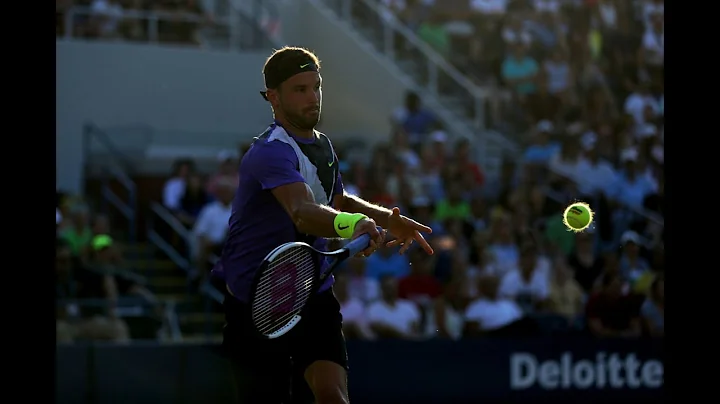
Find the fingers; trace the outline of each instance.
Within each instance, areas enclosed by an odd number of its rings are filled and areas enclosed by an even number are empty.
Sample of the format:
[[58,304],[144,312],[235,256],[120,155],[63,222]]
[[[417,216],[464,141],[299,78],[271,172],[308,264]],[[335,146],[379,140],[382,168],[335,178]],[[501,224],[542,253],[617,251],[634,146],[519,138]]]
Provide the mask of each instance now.
[[395,247],[403,244],[403,240],[399,239],[395,239],[390,241],[384,246],[389,247]]
[[403,244],[399,251],[399,254],[402,255],[411,247],[413,240],[414,239],[410,239],[403,243]]
[[367,248],[360,253],[359,255],[363,257],[367,257],[374,253],[377,249],[379,245],[382,245],[382,241],[380,244],[376,243],[376,241],[375,240],[371,240]]
[[414,238],[420,245],[425,251],[426,253],[430,255],[434,254],[434,250],[424,238],[420,232],[419,231],[415,231],[415,236]]
[[430,234],[432,233],[432,228],[417,222],[411,219],[408,219],[409,224],[417,231]]
[[377,228],[374,224],[374,221],[371,226],[368,226],[368,229],[366,233],[369,235],[372,240],[379,240],[381,237],[381,235]]

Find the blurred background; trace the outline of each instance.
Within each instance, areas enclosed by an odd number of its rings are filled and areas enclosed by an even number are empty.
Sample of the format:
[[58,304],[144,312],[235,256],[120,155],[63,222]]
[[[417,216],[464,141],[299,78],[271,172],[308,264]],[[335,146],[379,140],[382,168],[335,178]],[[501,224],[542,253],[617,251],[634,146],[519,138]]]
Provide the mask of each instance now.
[[[61,403],[232,403],[232,384],[217,347],[223,325],[222,296],[206,276],[223,245],[242,154],[273,117],[258,93],[263,87],[261,67],[272,49],[287,44],[313,49],[323,62],[324,108],[319,130],[329,133],[339,154],[346,190],[383,206],[395,206],[433,228],[434,257],[415,250],[402,257],[388,249],[347,263],[338,274],[335,292],[342,305],[350,358],[350,388],[352,403],[603,402],[656,402],[663,394],[664,277],[664,3],[651,0],[56,0],[56,173],[57,401]],[[567,231],[562,222],[562,210],[573,201],[586,201],[596,213],[593,226],[580,234]]]

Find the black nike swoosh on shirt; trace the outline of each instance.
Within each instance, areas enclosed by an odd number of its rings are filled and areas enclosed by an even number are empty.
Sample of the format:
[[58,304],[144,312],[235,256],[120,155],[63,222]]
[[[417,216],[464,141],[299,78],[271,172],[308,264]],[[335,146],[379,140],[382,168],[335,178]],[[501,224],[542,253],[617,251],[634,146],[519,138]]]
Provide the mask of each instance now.
[[349,228],[349,226],[343,226],[345,227],[341,226],[338,226],[339,231],[340,230],[344,230]]

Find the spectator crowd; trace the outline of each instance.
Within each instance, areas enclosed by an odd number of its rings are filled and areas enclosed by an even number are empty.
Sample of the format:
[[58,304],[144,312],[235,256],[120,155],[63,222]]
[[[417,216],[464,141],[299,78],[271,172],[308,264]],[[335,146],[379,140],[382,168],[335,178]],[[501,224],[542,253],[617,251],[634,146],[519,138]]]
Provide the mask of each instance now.
[[[376,145],[370,153],[358,152],[357,146],[336,145],[346,191],[386,207],[399,206],[405,213],[434,228],[430,241],[437,253],[431,258],[418,249],[400,257],[393,249],[383,249],[366,259],[351,259],[337,275],[336,293],[342,304],[348,336],[360,338],[456,338],[479,335],[524,335],[590,333],[600,336],[658,336],[663,334],[664,256],[662,213],[663,184],[661,160],[649,162],[641,147],[621,149],[607,157],[596,148],[599,136],[589,130],[583,134],[563,133],[559,144],[553,140],[554,123],[543,119],[536,124],[533,142],[519,159],[505,159],[498,177],[490,177],[471,158],[469,142],[462,140],[452,145],[431,111],[425,108],[418,96],[408,93],[406,103],[390,114],[393,130],[390,142]],[[237,153],[221,152],[218,171],[203,182],[188,159],[179,161],[163,192],[163,204],[192,230],[195,260],[207,273],[210,254],[218,254],[228,228],[231,199],[237,183],[237,165],[246,145]],[[586,200],[596,212],[596,221],[590,229],[576,234],[563,227],[561,214],[571,200]]]
[[[348,338],[458,338],[484,336],[590,334],[600,337],[655,337],[664,335],[664,92],[663,88],[664,34],[664,5],[656,0],[380,0],[385,12],[392,13],[480,85],[499,86],[511,95],[493,121],[494,128],[523,145],[521,156],[504,156],[499,173],[491,175],[473,160],[472,145],[464,140],[452,142],[432,110],[424,106],[420,96],[409,92],[404,103],[389,114],[392,130],[387,141],[362,152],[354,143],[335,144],[346,191],[386,207],[398,206],[408,215],[434,228],[429,241],[437,253],[430,258],[418,249],[401,256],[391,249],[382,249],[366,259],[350,259],[337,274],[335,292],[341,303]],[[192,241],[186,251],[203,275],[208,272],[226,237],[231,203],[238,181],[238,163],[248,145],[237,150],[220,152],[217,171],[204,177],[189,158],[178,161],[162,192],[162,203],[189,231]],[[101,259],[107,248],[106,230],[91,228],[84,209],[59,205],[58,261],[70,255],[86,263]],[[575,200],[587,201],[595,212],[594,225],[578,234],[564,228],[561,215],[566,205]],[[107,19],[88,19],[88,34],[109,23]],[[124,289],[141,294],[135,284]]]
[[[198,34],[200,29],[213,24],[213,16],[201,7],[201,2],[197,0],[56,0],[56,35],[63,36],[69,30],[77,38],[134,41],[147,42],[150,38],[150,26],[152,19],[147,16],[155,15],[157,41],[161,43],[195,45],[199,44]],[[86,7],[90,12],[80,12],[73,6]],[[68,25],[67,16],[71,9],[76,12],[70,20]],[[144,13],[144,15],[127,15],[127,11]]]
[[[93,214],[87,201],[58,191],[56,195],[56,337],[58,342],[65,343],[81,340],[103,340],[119,342],[126,342],[132,337],[130,327],[123,317],[123,310],[128,309],[127,303],[131,304],[131,309],[144,306],[148,308],[149,331],[152,337],[162,338],[167,331],[166,319],[160,303],[156,297],[146,286],[147,281],[129,266],[122,244],[116,241],[116,233],[111,230],[109,217],[102,214]],[[141,328],[148,325],[141,320],[139,324]]]

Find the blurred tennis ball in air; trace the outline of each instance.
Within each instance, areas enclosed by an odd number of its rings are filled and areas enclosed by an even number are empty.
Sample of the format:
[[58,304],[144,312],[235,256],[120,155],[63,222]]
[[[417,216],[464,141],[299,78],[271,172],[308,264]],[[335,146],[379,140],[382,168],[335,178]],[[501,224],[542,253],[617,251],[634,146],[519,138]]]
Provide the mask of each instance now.
[[594,214],[589,205],[583,202],[576,202],[569,205],[565,210],[563,214],[563,222],[567,228],[575,232],[580,232],[588,228],[592,222]]

